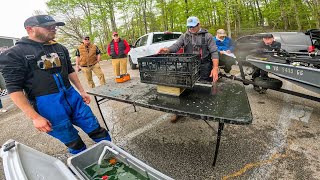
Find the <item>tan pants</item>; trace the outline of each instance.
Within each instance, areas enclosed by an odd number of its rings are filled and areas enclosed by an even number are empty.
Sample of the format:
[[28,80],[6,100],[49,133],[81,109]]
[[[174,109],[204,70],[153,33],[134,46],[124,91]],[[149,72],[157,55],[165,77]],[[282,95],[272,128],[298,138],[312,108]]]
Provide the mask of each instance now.
[[121,58],[119,59],[112,59],[112,63],[114,71],[114,74],[117,76],[121,76],[119,75],[126,74],[127,72],[127,58]]
[[95,87],[95,85],[92,78],[92,70],[98,78],[100,82],[100,85],[105,85],[106,83],[104,75],[99,64],[100,63],[96,63],[95,65],[88,67],[81,67],[81,71],[82,70],[84,74],[87,79],[87,81],[90,87],[93,88]]

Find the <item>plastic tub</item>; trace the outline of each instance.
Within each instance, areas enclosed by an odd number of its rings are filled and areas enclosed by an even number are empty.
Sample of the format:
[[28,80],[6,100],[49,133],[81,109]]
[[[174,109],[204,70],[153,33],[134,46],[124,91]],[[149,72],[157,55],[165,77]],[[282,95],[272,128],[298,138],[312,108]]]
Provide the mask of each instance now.
[[[129,154],[111,142],[107,141],[102,141],[96,144],[84,151],[76,155],[69,158],[67,162],[72,171],[82,180],[86,180],[90,179],[83,170],[92,164],[96,164],[101,158],[101,154],[106,155],[110,153],[119,161],[127,165],[141,174],[151,180],[173,180],[169,177],[151,167]],[[109,150],[104,150],[106,145]],[[105,151],[105,153],[102,152]]]
[[0,154],[3,159],[3,164],[6,180],[38,180],[42,179],[49,180],[77,180],[77,179],[68,168],[67,166],[58,159],[40,152],[18,142],[10,140],[5,143],[1,149],[1,153]]

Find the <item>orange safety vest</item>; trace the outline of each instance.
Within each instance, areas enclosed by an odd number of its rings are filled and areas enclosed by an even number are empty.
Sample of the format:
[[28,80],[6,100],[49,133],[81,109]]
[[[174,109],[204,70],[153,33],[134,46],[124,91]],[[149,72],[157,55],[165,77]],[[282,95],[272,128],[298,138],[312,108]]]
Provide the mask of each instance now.
[[89,50],[88,52],[87,49],[85,45],[83,44],[82,44],[77,48],[79,49],[80,57],[79,65],[82,66],[91,66],[95,64],[96,64],[97,59],[96,50],[96,45],[92,44],[90,44],[88,48]]

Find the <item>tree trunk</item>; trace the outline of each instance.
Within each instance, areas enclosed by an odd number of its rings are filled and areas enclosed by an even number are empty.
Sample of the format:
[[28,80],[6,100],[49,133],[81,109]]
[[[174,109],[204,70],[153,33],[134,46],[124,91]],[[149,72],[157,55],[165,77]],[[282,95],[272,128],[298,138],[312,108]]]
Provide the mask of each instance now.
[[228,35],[230,38],[232,34],[231,33],[230,17],[229,10],[229,0],[225,0],[224,3],[225,1],[226,15],[226,19],[227,29]]
[[115,21],[114,8],[113,4],[114,4],[113,0],[108,0],[107,2],[109,9],[109,16],[111,24],[111,29],[113,32],[117,32],[117,27]]
[[264,22],[263,16],[261,11],[259,1],[257,0],[255,0],[258,12],[259,18],[259,25],[262,26],[263,26],[263,22]]
[[93,34],[92,30],[92,26],[91,13],[90,9],[91,9],[90,5],[88,1],[83,1],[85,2],[79,3],[80,8],[82,9],[85,14],[85,18],[86,17],[88,21],[88,25],[89,35],[91,36]]
[[188,4],[188,0],[185,0],[185,10],[186,20],[189,16]]
[[292,4],[293,8],[294,12],[293,10],[294,15],[297,25],[297,30],[300,31],[302,30],[302,28],[299,15],[298,4],[297,0],[292,0]]
[[162,16],[163,30],[166,31],[168,30],[167,21],[167,14],[165,10],[166,5],[164,1],[164,0],[159,1],[161,2],[161,8]]
[[144,3],[143,8],[143,16],[144,26],[145,34],[147,34],[148,33],[147,24],[146,10],[147,8],[146,4],[147,4],[146,0],[144,0],[143,3]]
[[254,21],[255,27],[257,24],[257,22],[256,17],[257,17],[254,8],[255,10],[255,8],[252,3],[253,2],[249,1],[249,6],[251,7],[249,7],[251,11],[252,15],[252,17]]
[[216,3],[212,0],[211,0],[212,8],[212,13],[213,21],[213,25],[217,25],[217,11],[215,7],[216,7],[215,4]]
[[174,28],[174,24],[175,20],[174,14],[168,12],[175,12],[174,6],[175,8],[174,4],[175,6],[175,1],[173,0],[171,1],[170,2],[170,9],[167,9],[171,11],[167,11],[167,14],[170,14],[170,24],[171,32]]
[[315,19],[316,27],[318,30],[320,27],[320,6],[319,8],[320,4],[319,0],[313,0],[314,8],[313,6],[314,11],[314,15]]
[[288,29],[288,21],[286,11],[284,7],[284,2],[283,0],[279,0],[279,5],[281,13],[281,17],[283,21],[284,29],[286,32]]

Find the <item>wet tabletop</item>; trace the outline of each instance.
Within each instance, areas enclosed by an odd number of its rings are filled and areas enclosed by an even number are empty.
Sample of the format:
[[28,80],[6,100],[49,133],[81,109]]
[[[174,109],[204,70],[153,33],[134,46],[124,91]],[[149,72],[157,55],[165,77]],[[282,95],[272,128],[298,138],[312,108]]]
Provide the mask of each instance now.
[[178,97],[158,93],[156,89],[156,85],[140,83],[140,81],[133,81],[133,80],[123,83],[107,82],[107,85],[102,86],[92,89],[87,93],[94,95],[123,102],[130,103],[140,106],[162,111],[176,113],[180,115],[185,115],[201,119],[220,121],[224,123],[243,124],[250,124],[252,121],[252,114],[246,92],[244,86],[238,82],[226,79],[220,79],[212,88],[212,84],[204,84],[198,83],[192,88],[187,89]]

